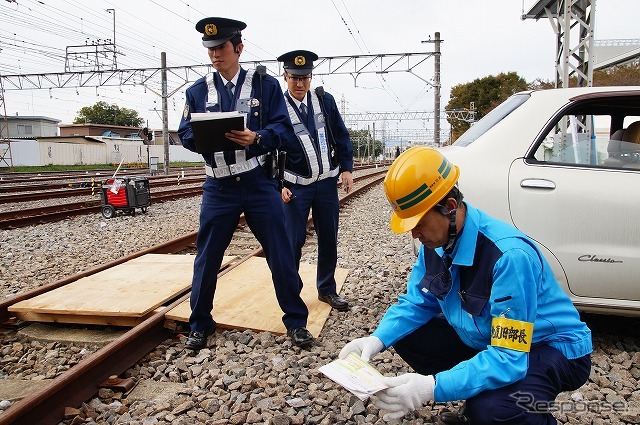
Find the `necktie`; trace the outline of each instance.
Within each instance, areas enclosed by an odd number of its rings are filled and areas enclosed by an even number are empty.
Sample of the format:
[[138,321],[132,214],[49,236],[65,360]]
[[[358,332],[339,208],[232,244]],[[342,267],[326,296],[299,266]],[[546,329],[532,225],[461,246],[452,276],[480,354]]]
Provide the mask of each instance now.
[[307,106],[303,103],[301,103],[300,106],[301,118],[303,122],[305,125],[306,127],[308,124],[308,117],[306,107]]
[[227,82],[225,86],[226,88],[227,93],[229,97],[229,100],[233,103],[234,96],[232,91],[234,86],[235,85],[231,82]]

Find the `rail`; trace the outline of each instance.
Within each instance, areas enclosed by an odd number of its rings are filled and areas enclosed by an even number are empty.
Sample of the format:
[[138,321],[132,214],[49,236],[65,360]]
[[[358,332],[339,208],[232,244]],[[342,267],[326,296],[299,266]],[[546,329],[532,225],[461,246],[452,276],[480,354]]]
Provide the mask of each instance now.
[[[109,377],[123,373],[154,348],[172,335],[171,331],[165,328],[165,314],[176,306],[188,299],[189,289],[178,295],[165,307],[109,344],[82,360],[62,375],[52,380],[50,384],[30,394],[13,405],[0,415],[0,425],[33,423],[44,424],[57,424],[63,419],[65,406],[77,406],[94,395],[101,386],[108,386]],[[32,291],[9,298],[0,302],[0,321],[10,321],[8,309],[13,304],[68,284],[84,276],[88,276],[149,253],[176,253],[194,244],[198,232],[194,232],[176,239],[138,252],[58,281]],[[361,176],[372,180],[341,196],[339,202],[341,206],[381,182],[384,176],[374,175]],[[263,248],[258,248],[232,265],[221,270],[220,277],[251,257],[261,255]]]

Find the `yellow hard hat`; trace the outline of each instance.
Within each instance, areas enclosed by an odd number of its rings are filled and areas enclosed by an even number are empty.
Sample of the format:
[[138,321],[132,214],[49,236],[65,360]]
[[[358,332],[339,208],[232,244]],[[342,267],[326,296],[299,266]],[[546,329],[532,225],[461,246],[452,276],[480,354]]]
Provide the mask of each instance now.
[[409,231],[416,226],[425,213],[441,201],[455,185],[459,177],[459,168],[451,163],[437,150],[423,146],[417,146],[409,149],[398,156],[392,164],[384,180],[384,187],[387,198],[393,209],[390,226],[395,233],[401,233]]

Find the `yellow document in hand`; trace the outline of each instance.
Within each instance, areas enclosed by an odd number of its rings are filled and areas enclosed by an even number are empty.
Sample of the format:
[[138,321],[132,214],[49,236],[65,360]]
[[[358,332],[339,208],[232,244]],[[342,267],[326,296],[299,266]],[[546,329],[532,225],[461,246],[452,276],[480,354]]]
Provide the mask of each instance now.
[[351,352],[343,359],[338,359],[317,369],[332,380],[341,385],[358,397],[362,401],[366,400],[369,396],[388,387],[379,380],[382,376],[379,372],[355,353]]

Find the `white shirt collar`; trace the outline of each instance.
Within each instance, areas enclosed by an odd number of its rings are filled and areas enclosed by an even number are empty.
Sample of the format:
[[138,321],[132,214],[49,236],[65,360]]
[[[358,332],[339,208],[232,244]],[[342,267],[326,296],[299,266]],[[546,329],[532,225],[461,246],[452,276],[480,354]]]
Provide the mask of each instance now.
[[297,108],[300,109],[300,104],[304,103],[307,108],[307,110],[309,109],[307,104],[306,101],[307,97],[305,94],[304,101],[301,101],[297,100],[289,91],[289,95],[292,100]]
[[[240,72],[240,68],[239,67],[238,71],[232,79],[231,81],[234,85],[234,90],[233,88],[234,93],[237,86],[237,84]],[[226,84],[230,81],[228,81],[220,74],[221,79],[224,85],[226,86]]]

